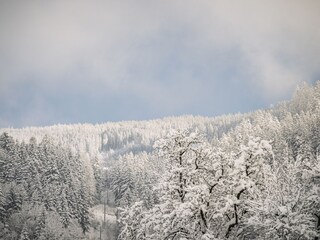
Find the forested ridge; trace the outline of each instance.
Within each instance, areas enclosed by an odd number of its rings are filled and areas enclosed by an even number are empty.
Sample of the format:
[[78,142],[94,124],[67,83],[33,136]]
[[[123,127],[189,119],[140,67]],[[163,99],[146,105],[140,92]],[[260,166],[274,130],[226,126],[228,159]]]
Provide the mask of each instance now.
[[320,235],[320,81],[311,87],[305,84],[298,88],[291,101],[281,103],[271,108],[250,113],[223,116],[214,118],[186,116],[168,118],[160,120],[123,122],[92,125],[88,124],[60,125],[39,128],[1,129],[0,145],[0,239],[100,239],[90,233],[108,227],[95,220],[91,208],[105,202],[116,209],[117,225],[112,234],[102,236],[106,239],[201,239],[319,239]]

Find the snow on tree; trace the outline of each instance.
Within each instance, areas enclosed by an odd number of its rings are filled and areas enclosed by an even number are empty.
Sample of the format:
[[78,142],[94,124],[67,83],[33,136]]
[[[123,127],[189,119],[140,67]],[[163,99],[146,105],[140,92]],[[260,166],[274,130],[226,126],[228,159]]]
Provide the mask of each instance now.
[[254,198],[247,202],[247,210],[251,216],[247,220],[246,225],[249,230],[249,234],[257,236],[265,236],[270,239],[312,239],[319,235],[316,225],[318,220],[317,217],[319,210],[320,197],[319,192],[319,185],[313,184],[309,175],[301,161],[297,161],[287,158],[282,161],[275,160],[271,165],[265,166],[264,171],[265,178],[264,183],[264,189],[262,190],[257,187],[251,189]]
[[[130,209],[126,209],[122,215],[123,229],[120,236],[131,236],[140,239],[158,239],[162,237],[166,239],[183,238],[188,238],[197,239],[203,236],[212,234],[207,228],[207,224],[204,210],[201,208],[206,206],[203,201],[198,199],[196,194],[201,194],[203,188],[209,188],[206,184],[200,181],[196,173],[207,157],[209,158],[210,152],[207,152],[202,143],[202,136],[198,134],[185,131],[173,132],[166,138],[156,143],[160,155],[166,162],[166,169],[163,177],[156,190],[160,202],[148,210],[139,202],[133,205]],[[136,220],[136,217],[141,221],[141,230]],[[141,213],[144,209],[145,213]]]
[[[89,207],[101,200],[101,192],[112,190],[116,198],[121,239],[155,239],[168,238],[210,239],[261,238],[266,236],[273,239],[319,239],[320,217],[320,164],[320,81],[313,87],[304,85],[298,90],[292,100],[271,108],[250,113],[224,116],[213,118],[187,116],[167,118],[160,120],[98,124],[58,125],[44,128],[0,129],[0,239],[17,239],[21,237],[33,239],[81,239],[90,228]],[[43,219],[35,208],[43,208]],[[151,147],[157,140],[157,152]],[[29,218],[28,225],[22,222]],[[39,222],[39,231],[34,230]]]
[[0,183],[0,222],[4,223],[5,217],[6,217],[5,202],[6,200],[4,194],[2,190],[2,186]]

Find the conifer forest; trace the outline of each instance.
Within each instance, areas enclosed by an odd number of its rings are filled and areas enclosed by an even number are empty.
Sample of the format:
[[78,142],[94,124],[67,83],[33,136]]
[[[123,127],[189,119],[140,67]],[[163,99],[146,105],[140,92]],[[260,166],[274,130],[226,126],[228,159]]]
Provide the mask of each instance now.
[[0,128],[0,239],[11,240],[50,240],[97,239],[140,240],[179,240],[275,239],[320,240],[320,81],[313,86],[302,84],[295,92],[291,100],[279,103],[269,108],[243,114],[224,115],[219,117],[183,116],[144,121],[109,122],[95,125],[90,124],[56,125],[46,127]]

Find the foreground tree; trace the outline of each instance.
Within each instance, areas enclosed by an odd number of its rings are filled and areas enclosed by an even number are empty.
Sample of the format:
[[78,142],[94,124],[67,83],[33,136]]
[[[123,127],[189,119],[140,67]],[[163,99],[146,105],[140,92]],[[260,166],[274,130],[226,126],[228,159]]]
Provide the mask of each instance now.
[[212,154],[202,135],[195,133],[190,133],[187,131],[177,131],[171,133],[168,137],[156,143],[159,155],[166,163],[165,171],[161,180],[155,189],[156,192],[159,197],[158,201],[155,205],[148,208],[144,206],[142,202],[138,202],[131,207],[124,210],[120,216],[123,227],[120,236],[123,240],[129,237],[131,239],[171,239],[184,238],[195,239],[206,238],[211,239],[213,236],[208,226],[209,223],[207,218],[208,196],[212,187],[209,183],[208,174],[213,175],[207,167],[206,161],[210,160]]
[[246,208],[250,215],[246,222],[247,230],[244,235],[248,234],[261,237],[264,236],[270,239],[311,239],[319,237],[319,230],[317,230],[319,218],[318,219],[320,198],[319,191],[319,186],[314,184],[312,177],[303,162],[292,160],[288,158],[282,160],[274,161],[272,165],[264,167],[265,181],[263,190],[256,187],[252,189],[253,199],[247,202]]

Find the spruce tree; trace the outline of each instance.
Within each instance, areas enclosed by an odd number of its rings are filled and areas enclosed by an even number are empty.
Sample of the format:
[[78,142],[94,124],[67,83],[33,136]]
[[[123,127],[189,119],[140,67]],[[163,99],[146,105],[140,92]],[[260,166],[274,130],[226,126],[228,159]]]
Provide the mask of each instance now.
[[5,223],[6,213],[5,207],[6,201],[5,197],[2,190],[2,186],[0,183],[0,222]]
[[85,186],[82,182],[78,193],[77,206],[77,218],[80,225],[82,229],[83,234],[87,233],[88,232],[90,227],[89,214],[89,200]]

